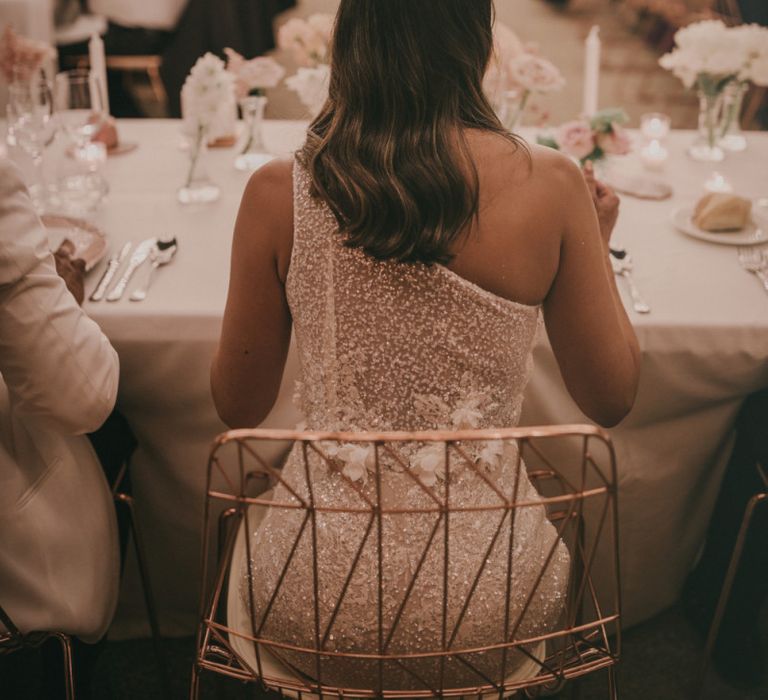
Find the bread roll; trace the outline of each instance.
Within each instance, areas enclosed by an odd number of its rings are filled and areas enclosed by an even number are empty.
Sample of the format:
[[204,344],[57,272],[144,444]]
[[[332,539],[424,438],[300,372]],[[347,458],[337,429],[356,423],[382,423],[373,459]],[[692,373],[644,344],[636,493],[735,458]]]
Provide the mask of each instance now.
[[700,199],[695,208],[693,216],[693,223],[702,230],[712,232],[736,232],[744,229],[750,223],[752,203],[748,200],[735,195],[723,193],[709,193]]

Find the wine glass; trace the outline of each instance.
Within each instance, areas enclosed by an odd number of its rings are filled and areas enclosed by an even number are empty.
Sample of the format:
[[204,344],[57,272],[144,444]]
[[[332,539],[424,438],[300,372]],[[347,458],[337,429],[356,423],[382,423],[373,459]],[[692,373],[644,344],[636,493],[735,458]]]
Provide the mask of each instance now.
[[96,75],[87,70],[77,69],[58,73],[55,78],[54,91],[54,102],[60,124],[78,149],[86,147],[91,140],[102,128],[106,119],[106,113],[101,85]]
[[104,126],[107,117],[104,96],[100,82],[95,74],[82,68],[57,73],[54,84],[54,101],[58,122],[73,144],[70,161],[62,171],[69,171],[60,177],[56,185],[55,206],[74,215],[87,215],[97,207],[108,191],[108,184],[99,171],[104,159],[104,153],[98,154],[97,145],[92,140]]
[[45,208],[47,188],[44,181],[43,164],[44,150],[54,136],[55,128],[53,100],[50,85],[42,72],[28,80],[13,82],[8,87],[8,97],[7,112],[9,127],[13,133],[15,142],[30,156],[34,170],[34,181],[29,190],[37,210],[41,211]]

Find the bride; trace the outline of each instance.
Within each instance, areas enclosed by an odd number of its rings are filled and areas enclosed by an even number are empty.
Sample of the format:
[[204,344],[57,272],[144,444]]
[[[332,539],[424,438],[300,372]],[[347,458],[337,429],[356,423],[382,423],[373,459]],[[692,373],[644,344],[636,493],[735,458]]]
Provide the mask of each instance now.
[[[492,51],[493,0],[341,0],[336,22],[329,100],[310,126],[304,146],[292,160],[271,162],[253,175],[244,193],[234,233],[230,286],[221,339],[211,372],[213,397],[222,419],[232,427],[256,426],[264,419],[276,398],[293,329],[302,368],[297,394],[308,429],[365,431],[508,427],[517,425],[539,320],[542,316],[566,386],[584,414],[605,426],[617,424],[631,408],[638,384],[638,345],[615,286],[607,246],[619,208],[615,195],[556,151],[528,145],[502,128],[482,91],[482,79]],[[551,630],[562,610],[569,565],[569,553],[541,508],[528,508],[516,529],[510,605],[519,607],[552,546],[556,549],[517,636]],[[240,610],[262,615],[300,526],[301,512],[274,508],[250,536],[256,579],[249,583],[242,563]],[[261,636],[286,644],[314,648],[312,545],[304,533]],[[365,547],[334,622],[327,650],[376,653],[377,622],[375,541]],[[388,648],[404,652],[440,648],[442,549],[435,547],[425,562]],[[319,613],[327,622],[366,525],[343,513],[319,516],[317,551],[322,591]],[[460,646],[497,643],[496,622],[506,605],[506,548],[492,551],[456,638]],[[387,590],[382,613],[391,622],[433,523],[413,516],[410,522],[393,523],[393,535],[384,543]],[[369,493],[375,488],[366,455],[351,445],[335,446],[334,469],[313,468],[312,487],[316,503],[343,508],[360,503],[347,478]],[[460,609],[469,592],[466,572],[475,569],[496,524],[476,517],[451,526],[449,616]],[[507,494],[512,493],[517,471],[514,456],[485,443],[470,454]],[[323,682],[354,687],[375,687],[376,665],[342,660],[323,662]],[[405,449],[407,464],[429,489],[439,491],[446,474],[427,446],[414,444]],[[401,469],[385,471],[382,486],[391,502],[415,509],[428,496]],[[489,494],[481,479],[451,473],[451,500],[465,504],[482,504]],[[301,455],[294,450],[284,466],[284,478],[306,495]],[[481,683],[467,665],[447,664],[445,681],[457,686]],[[283,651],[280,659],[310,677],[316,672],[312,658],[300,652]],[[438,662],[424,658],[411,669],[428,682],[436,682]],[[411,688],[414,679],[394,669],[385,676],[388,689]],[[489,653],[476,664],[498,678],[499,657]],[[521,487],[537,496],[525,474],[520,475]],[[280,486],[274,499],[289,500]]]

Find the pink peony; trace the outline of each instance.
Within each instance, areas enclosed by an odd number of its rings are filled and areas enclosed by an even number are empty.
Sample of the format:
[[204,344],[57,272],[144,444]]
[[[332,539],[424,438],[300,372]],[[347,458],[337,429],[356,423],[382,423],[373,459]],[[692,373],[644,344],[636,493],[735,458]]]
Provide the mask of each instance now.
[[276,87],[285,74],[285,70],[273,58],[260,56],[247,61],[242,55],[230,48],[225,48],[224,51],[227,56],[227,70],[235,75],[236,94],[239,99],[247,96],[250,91],[256,89],[263,89]]
[[613,124],[610,132],[597,134],[596,141],[597,145],[607,154],[612,155],[627,155],[631,150],[631,139],[627,130],[617,124]]
[[508,65],[508,71],[510,83],[519,86],[522,90],[541,93],[547,93],[559,90],[564,86],[565,81],[561,73],[550,61],[531,53],[525,53],[511,60]]
[[565,123],[558,128],[556,136],[556,140],[561,150],[568,155],[581,160],[591,154],[595,147],[595,142],[592,130],[589,124],[585,121],[580,120],[576,120]]

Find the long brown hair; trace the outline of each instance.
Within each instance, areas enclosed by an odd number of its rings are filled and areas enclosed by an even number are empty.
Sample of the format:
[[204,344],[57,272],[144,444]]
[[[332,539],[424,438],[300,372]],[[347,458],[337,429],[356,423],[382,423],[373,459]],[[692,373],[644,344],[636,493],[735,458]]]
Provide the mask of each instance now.
[[479,180],[464,133],[469,127],[495,133],[518,143],[502,126],[482,91],[482,81],[493,47],[493,0],[341,0],[334,32],[329,99],[309,129],[307,140],[299,158],[312,176],[313,194],[327,203],[337,219],[347,246],[361,248],[374,258],[427,263],[448,263],[456,239],[478,213]]

